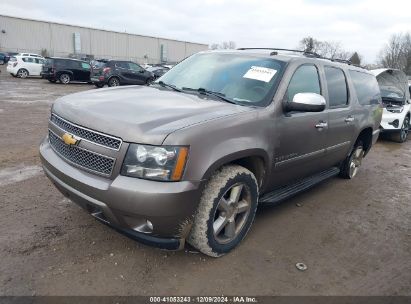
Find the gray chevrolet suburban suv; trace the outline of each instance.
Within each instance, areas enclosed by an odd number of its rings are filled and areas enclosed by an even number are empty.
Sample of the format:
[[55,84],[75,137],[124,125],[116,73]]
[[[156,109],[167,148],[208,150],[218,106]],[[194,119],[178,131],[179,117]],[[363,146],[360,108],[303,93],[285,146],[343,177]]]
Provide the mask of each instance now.
[[350,179],[356,175],[363,159],[377,139],[382,113],[380,92],[375,76],[360,67],[322,58],[312,53],[299,53],[276,49],[240,49],[227,51],[204,51],[188,57],[151,85],[122,87],[85,91],[60,98],[53,104],[48,129],[48,134],[40,146],[40,153],[45,173],[61,192],[86,210],[98,220],[141,242],[165,249],[182,249],[186,241],[205,254],[216,257],[227,253],[239,244],[251,227],[258,205],[277,203],[332,176],[338,175]]

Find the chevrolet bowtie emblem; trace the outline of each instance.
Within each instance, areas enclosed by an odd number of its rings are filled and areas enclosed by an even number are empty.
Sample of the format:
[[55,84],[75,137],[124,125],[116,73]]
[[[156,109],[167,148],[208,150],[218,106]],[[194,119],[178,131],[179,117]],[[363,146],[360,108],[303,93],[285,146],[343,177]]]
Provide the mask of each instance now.
[[75,145],[79,143],[80,139],[76,138],[74,135],[67,133],[66,133],[62,136],[62,140],[66,143],[64,144],[71,145]]

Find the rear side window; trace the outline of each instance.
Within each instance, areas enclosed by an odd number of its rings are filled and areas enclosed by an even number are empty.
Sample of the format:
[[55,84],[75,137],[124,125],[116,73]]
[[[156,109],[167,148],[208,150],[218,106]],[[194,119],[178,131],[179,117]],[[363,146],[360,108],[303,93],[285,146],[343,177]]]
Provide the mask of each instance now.
[[367,73],[356,71],[350,70],[349,72],[354,86],[359,103],[362,105],[378,104],[381,103],[381,96],[379,87],[376,78],[372,75]]
[[344,72],[341,69],[333,67],[328,67],[324,67],[329,99],[329,105],[331,108],[340,107],[344,106],[348,104],[348,93],[346,79]]
[[34,61],[34,59],[29,57],[22,57],[22,61],[27,62],[33,63]]
[[88,63],[82,62],[81,65],[82,69],[89,70],[90,70],[90,65]]
[[317,68],[313,65],[301,65],[295,72],[290,81],[287,91],[288,100],[291,101],[297,93],[314,93],[321,94],[320,84],[318,74]]
[[127,62],[116,62],[116,67],[125,69],[129,69],[129,66]]

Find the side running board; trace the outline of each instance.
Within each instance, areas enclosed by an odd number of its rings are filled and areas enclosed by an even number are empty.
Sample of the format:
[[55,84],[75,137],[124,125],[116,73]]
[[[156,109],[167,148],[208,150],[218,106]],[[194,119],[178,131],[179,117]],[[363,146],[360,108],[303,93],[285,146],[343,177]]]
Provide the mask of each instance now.
[[325,180],[334,176],[338,175],[341,169],[334,167],[316,174],[307,178],[298,181],[290,185],[280,187],[271,192],[264,194],[259,200],[259,204],[274,204],[278,203],[310,188]]

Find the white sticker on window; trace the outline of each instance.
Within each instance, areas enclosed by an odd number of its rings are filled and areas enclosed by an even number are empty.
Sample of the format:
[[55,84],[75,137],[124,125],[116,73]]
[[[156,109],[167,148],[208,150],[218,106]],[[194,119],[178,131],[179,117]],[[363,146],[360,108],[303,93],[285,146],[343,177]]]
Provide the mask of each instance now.
[[269,82],[276,73],[278,71],[276,70],[264,67],[253,66],[244,74],[243,78],[253,79],[266,82]]

